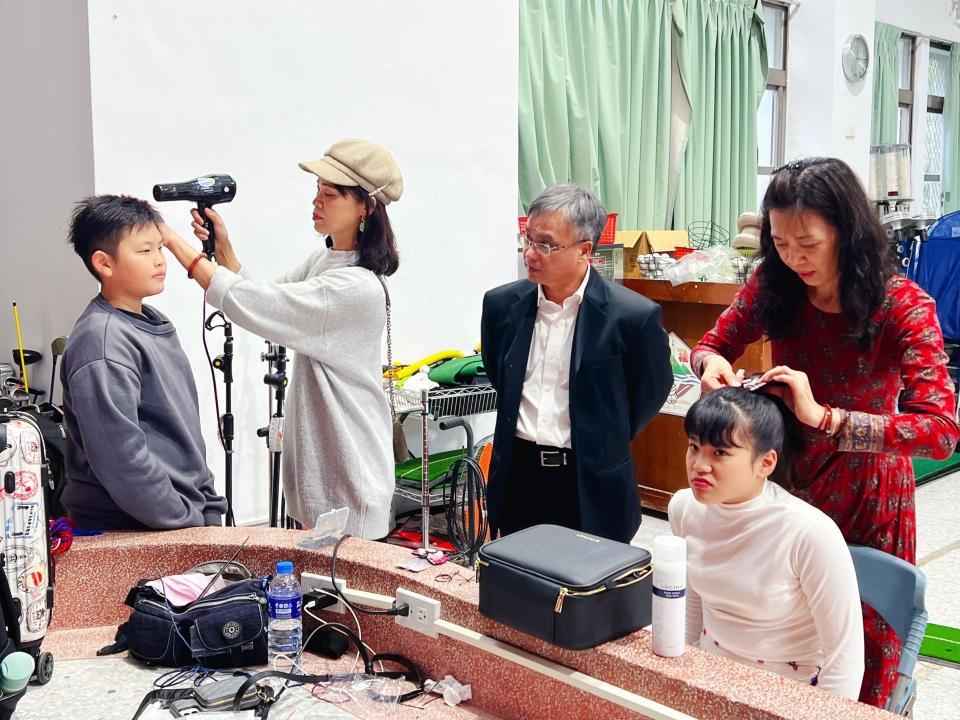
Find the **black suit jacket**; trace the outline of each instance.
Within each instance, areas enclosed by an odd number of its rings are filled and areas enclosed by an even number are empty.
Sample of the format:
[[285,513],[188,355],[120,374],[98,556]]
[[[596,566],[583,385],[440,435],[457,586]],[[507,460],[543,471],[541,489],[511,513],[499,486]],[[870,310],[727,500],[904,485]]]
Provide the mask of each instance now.
[[[570,415],[582,524],[581,530],[629,543],[639,526],[641,514],[630,442],[657,413],[668,395],[673,379],[667,335],[661,326],[661,307],[637,293],[605,280],[592,267],[576,323],[570,368]],[[502,516],[526,367],[537,313],[537,285],[525,279],[489,290],[484,297],[481,327],[483,364],[498,393],[498,412],[489,474],[487,502],[492,537],[496,536]]]

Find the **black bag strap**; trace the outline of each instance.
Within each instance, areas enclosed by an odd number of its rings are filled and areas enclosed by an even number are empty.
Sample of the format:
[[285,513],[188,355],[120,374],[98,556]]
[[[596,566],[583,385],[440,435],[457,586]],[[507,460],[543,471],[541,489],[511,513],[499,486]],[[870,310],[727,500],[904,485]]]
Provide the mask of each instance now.
[[127,632],[128,623],[124,623],[119,626],[114,638],[115,642],[109,645],[103,647],[96,652],[96,656],[103,656],[115,654],[125,651],[129,649],[128,643]]
[[189,698],[193,698],[193,688],[186,688],[174,689],[170,688],[154,690],[146,694],[135,714],[131,720],[137,720],[143,712],[149,705],[158,700],[162,701],[163,707],[168,707],[171,702],[176,700]]

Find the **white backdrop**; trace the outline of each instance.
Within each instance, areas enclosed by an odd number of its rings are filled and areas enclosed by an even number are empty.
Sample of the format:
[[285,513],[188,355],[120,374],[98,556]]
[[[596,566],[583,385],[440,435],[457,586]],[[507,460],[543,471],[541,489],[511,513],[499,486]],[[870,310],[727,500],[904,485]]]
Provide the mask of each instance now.
[[[230,0],[143,2],[88,0],[96,193],[131,193],[149,197],[153,185],[216,172],[233,174],[238,186],[236,201],[220,207],[242,263],[267,279],[293,266],[321,242],[312,229],[311,206],[316,179],[297,168],[298,161],[319,157],[337,138],[366,137],[391,149],[401,167],[406,187],[403,198],[389,208],[401,253],[401,269],[392,279],[395,357],[409,361],[447,347],[468,351],[478,342],[482,294],[488,288],[516,278],[517,96],[517,2],[476,3],[435,0],[327,2],[300,0],[267,3]],[[235,327],[235,504],[238,523],[266,517],[266,449],[253,430],[266,422],[267,389],[263,384],[262,340]],[[209,462],[222,486],[223,460],[216,438],[211,382],[201,343],[201,292],[171,260],[165,293],[150,301],[173,319],[196,374]],[[172,203],[159,206],[171,225],[186,236],[189,231],[188,204]],[[222,333],[210,333],[211,353],[221,352]]]

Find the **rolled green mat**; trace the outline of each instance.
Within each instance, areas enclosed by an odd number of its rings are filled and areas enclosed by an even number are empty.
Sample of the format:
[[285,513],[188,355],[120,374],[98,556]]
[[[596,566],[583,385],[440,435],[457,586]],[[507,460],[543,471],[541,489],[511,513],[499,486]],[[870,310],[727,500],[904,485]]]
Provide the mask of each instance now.
[[16,651],[6,656],[0,663],[0,690],[5,694],[14,694],[24,690],[34,672],[35,662],[32,656],[24,652]]

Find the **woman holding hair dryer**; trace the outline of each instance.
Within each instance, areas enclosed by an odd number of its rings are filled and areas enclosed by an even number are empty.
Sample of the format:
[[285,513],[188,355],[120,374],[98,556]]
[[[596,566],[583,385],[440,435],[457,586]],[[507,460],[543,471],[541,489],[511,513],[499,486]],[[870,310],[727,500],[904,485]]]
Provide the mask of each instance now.
[[[400,197],[404,186],[399,168],[388,150],[366,140],[346,139],[333,144],[321,159],[299,163],[302,169],[317,176],[317,191],[312,208],[313,228],[325,237],[325,245],[287,274],[273,281],[255,281],[241,268],[222,218],[213,208],[206,211],[217,238],[216,266],[165,225],[160,228],[168,249],[207,293],[207,301],[239,326],[295,351],[286,421],[283,460],[283,484],[288,513],[307,527],[314,524],[319,514],[342,506],[351,510],[346,532],[369,539],[384,537],[392,527],[391,509],[394,475],[390,410],[382,386],[381,341],[386,319],[385,287],[380,279],[397,271],[399,258],[386,206]],[[194,234],[203,241],[208,236],[197,210],[192,210]]]

